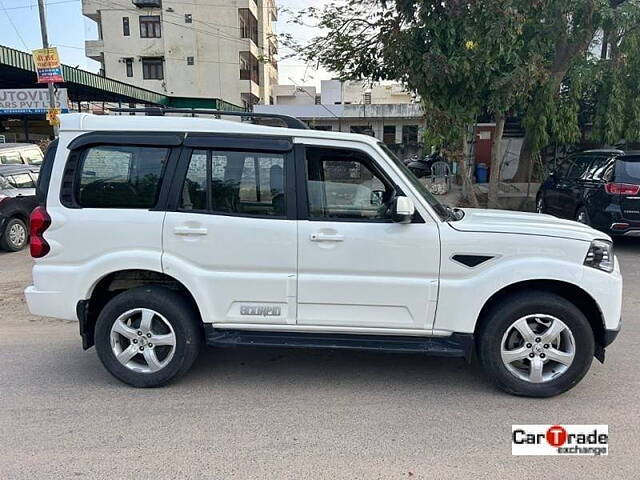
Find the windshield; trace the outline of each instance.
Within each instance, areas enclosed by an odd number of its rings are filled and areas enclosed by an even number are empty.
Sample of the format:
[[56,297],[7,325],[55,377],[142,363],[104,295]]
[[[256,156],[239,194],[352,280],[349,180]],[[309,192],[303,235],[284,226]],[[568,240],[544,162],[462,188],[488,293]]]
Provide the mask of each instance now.
[[427,202],[433,209],[440,218],[440,219],[444,221],[450,218],[450,214],[447,208],[437,200],[434,196],[403,163],[386,145],[380,142],[378,144],[384,151],[387,155],[402,172],[406,178],[418,192]]

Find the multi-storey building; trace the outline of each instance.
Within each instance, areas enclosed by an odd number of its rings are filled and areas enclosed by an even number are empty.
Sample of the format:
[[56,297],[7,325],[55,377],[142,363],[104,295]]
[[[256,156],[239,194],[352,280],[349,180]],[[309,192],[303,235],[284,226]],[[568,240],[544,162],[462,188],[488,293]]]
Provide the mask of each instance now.
[[86,56],[100,62],[105,76],[172,96],[198,98],[217,98],[239,106],[273,103],[270,97],[271,87],[278,83],[277,57],[277,43],[271,24],[278,19],[275,0],[221,0],[204,2],[195,0],[82,0],[83,14],[97,23],[99,39],[85,41]]

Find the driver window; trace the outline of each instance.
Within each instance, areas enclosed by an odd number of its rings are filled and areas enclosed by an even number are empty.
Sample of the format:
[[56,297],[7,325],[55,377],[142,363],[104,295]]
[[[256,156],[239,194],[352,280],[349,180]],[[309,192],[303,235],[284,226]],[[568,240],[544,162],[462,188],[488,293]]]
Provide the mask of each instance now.
[[309,214],[311,219],[340,219],[367,220],[382,220],[390,218],[387,211],[393,192],[392,186],[376,172],[373,161],[363,153],[351,150],[308,147],[306,151],[307,171],[307,183]]

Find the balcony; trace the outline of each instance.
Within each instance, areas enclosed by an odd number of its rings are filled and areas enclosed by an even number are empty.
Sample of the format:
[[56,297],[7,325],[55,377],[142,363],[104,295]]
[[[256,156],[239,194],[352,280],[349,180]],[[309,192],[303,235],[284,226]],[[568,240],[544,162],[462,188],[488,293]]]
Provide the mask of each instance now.
[[243,38],[250,39],[257,47],[258,43],[258,22],[256,18],[251,11],[247,8],[238,8],[239,15],[240,37]]
[[104,47],[104,40],[86,40],[85,43],[85,55],[90,58],[97,61],[101,61],[103,57]]
[[132,0],[132,2],[136,7],[141,8],[161,8],[162,6],[162,0]]
[[97,22],[100,16],[99,11],[103,7],[100,0],[82,0],[82,14],[87,17]]
[[259,63],[258,59],[250,52],[243,51],[245,52],[240,52],[240,80],[248,80],[258,85],[260,84]]
[[240,69],[240,79],[243,80],[250,80],[259,85],[259,74],[257,70],[247,69]]

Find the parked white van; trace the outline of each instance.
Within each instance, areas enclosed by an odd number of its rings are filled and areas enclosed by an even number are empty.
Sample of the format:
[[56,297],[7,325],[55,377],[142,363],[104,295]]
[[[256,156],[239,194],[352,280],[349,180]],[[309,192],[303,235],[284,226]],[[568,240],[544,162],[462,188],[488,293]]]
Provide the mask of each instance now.
[[[40,177],[39,202],[31,220],[31,249],[35,262],[32,285],[25,290],[29,308],[36,315],[78,320],[84,349],[94,346],[106,370],[125,383],[140,387],[163,385],[189,369],[203,344],[220,347],[240,345],[379,350],[472,358],[476,353],[488,377],[504,390],[513,394],[542,397],[555,395],[574,387],[586,374],[594,356],[600,360],[620,329],[622,280],[610,237],[583,224],[539,214],[475,209],[452,209],[441,204],[382,143],[369,136],[294,128],[278,128],[216,119],[158,116],[98,116],[71,114],[61,116],[60,136],[46,154]],[[304,126],[292,118],[289,127]]]

